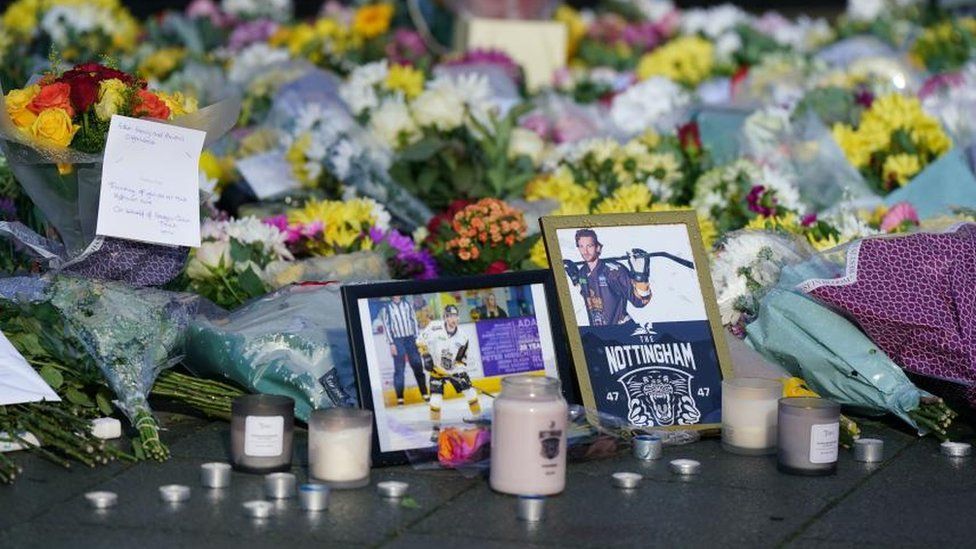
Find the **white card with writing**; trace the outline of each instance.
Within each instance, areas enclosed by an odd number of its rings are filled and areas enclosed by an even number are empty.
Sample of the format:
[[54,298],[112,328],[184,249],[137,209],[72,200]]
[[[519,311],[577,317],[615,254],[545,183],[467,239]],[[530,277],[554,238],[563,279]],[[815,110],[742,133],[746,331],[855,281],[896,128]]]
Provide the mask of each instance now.
[[198,247],[200,243],[199,186],[199,161],[206,133],[202,131],[116,115],[112,117],[105,149],[96,234],[101,235],[160,244]]
[[275,151],[251,156],[237,161],[235,167],[251,188],[259,200],[264,200],[283,193],[300,188],[301,184],[292,174],[292,168],[282,152]]

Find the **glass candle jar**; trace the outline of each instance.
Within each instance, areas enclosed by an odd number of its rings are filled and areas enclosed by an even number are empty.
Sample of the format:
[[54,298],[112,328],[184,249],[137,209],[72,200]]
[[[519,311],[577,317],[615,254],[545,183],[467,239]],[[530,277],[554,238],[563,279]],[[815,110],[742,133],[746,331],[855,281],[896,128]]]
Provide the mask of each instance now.
[[778,402],[782,394],[782,383],[776,380],[753,378],[736,378],[722,381],[722,445],[726,450],[736,454],[753,455],[775,454],[777,450],[777,416]]
[[566,435],[568,406],[561,393],[559,380],[547,377],[522,375],[503,378],[501,395],[493,402],[490,484],[492,489],[506,494],[539,496],[558,494],[564,490],[566,470]]
[[334,408],[326,410],[314,410],[309,419],[309,475],[335,489],[359,488],[368,485],[370,472],[373,417],[372,411],[348,408]]
[[291,466],[294,429],[294,413],[295,403],[293,399],[285,396],[260,394],[242,396],[232,401],[231,442],[231,462],[233,467],[238,470],[251,473],[269,473],[289,470]]
[[839,423],[840,405],[830,400],[808,397],[792,397],[779,399],[778,416],[778,470],[791,474],[817,476],[833,474],[836,470],[838,451],[840,427]]

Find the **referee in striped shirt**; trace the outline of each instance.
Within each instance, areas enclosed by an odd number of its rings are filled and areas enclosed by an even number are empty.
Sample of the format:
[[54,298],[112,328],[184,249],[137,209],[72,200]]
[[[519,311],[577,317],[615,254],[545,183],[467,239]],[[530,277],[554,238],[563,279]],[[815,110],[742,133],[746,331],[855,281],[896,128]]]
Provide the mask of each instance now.
[[394,383],[397,399],[397,405],[402,406],[404,402],[404,374],[405,360],[409,362],[421,394],[425,401],[429,400],[428,389],[420,355],[416,343],[419,327],[413,306],[400,296],[392,296],[391,301],[382,309],[381,318],[394,363]]

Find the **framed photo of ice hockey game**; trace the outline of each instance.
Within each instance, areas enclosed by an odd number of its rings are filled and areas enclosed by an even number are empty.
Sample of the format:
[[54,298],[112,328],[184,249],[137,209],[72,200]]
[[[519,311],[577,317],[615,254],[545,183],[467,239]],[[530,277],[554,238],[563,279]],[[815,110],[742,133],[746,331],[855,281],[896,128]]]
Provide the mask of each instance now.
[[540,219],[584,406],[643,427],[712,429],[721,426],[721,380],[731,374],[732,368],[696,216],[692,211],[576,216],[551,216]]
[[439,433],[448,428],[471,429],[491,416],[492,402],[501,389],[501,379],[513,375],[544,375],[561,379],[566,401],[579,403],[578,392],[562,329],[551,271],[544,270],[422,281],[397,281],[343,286],[343,299],[361,406],[374,412],[373,465],[406,464],[409,452],[434,448]]

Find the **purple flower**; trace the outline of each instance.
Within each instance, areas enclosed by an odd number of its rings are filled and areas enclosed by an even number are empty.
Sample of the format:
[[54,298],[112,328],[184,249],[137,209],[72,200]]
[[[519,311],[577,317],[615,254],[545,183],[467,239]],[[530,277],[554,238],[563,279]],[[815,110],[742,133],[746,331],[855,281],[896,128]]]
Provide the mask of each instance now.
[[861,88],[855,92],[855,103],[866,108],[870,108],[875,98],[874,94],[870,90],[866,88]]
[[757,185],[752,187],[747,197],[747,202],[749,210],[765,217],[771,217],[776,215],[777,209],[777,200],[775,196],[775,192],[771,190],[767,190],[765,186],[761,185]]
[[524,128],[534,132],[542,139],[548,139],[550,130],[549,126],[549,122],[546,116],[542,113],[536,112],[527,115],[520,120],[519,125]]
[[661,42],[662,37],[656,24],[652,22],[642,22],[640,23],[628,25],[624,28],[622,37],[624,42],[643,51],[649,50]]
[[403,65],[411,65],[415,64],[427,54],[427,49],[422,37],[418,32],[411,30],[402,28],[395,31],[392,39],[386,46],[386,53],[391,63]]
[[267,41],[277,30],[279,26],[276,22],[269,19],[258,19],[258,20],[243,22],[234,29],[228,40],[228,48],[233,51],[238,51],[249,45],[254,43]]
[[801,225],[804,227],[809,227],[818,222],[818,218],[816,213],[811,213],[804,215],[801,219]]
[[926,80],[919,91],[918,96],[920,100],[924,100],[931,95],[937,93],[963,85],[966,82],[964,76],[958,72],[954,72],[935,75]]
[[0,219],[9,221],[13,221],[17,219],[17,213],[15,204],[13,199],[8,197],[0,198]]
[[376,227],[372,227],[368,233],[369,238],[377,244],[386,244],[394,254],[388,260],[395,275],[399,278],[412,278],[422,280],[437,278],[436,262],[430,253],[424,250],[417,250],[415,244],[411,238],[395,230],[384,231]]
[[522,74],[521,67],[507,54],[500,50],[476,48],[466,52],[458,58],[453,60],[445,61],[442,65],[449,66],[456,66],[485,64],[498,66],[514,81],[519,82],[522,78]]

